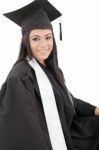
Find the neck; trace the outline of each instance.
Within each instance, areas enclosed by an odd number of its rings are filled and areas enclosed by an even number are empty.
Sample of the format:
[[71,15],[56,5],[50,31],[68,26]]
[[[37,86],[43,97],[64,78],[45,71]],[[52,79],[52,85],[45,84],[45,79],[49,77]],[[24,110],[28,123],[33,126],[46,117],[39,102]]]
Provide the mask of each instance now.
[[39,62],[39,63],[45,67],[46,67],[45,61],[36,60]]

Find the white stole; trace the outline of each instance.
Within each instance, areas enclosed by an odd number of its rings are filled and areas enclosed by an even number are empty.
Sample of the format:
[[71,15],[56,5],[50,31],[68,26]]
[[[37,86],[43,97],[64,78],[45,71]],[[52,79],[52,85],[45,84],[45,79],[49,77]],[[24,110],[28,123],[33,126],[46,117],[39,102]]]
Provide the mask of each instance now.
[[33,59],[28,61],[28,62],[33,69],[34,69],[36,76],[40,92],[43,106],[45,116],[48,129],[50,139],[53,150],[67,150],[67,148],[65,140],[63,133],[63,132],[59,116],[56,103],[54,94],[51,83],[50,82],[47,76],[44,71],[43,71],[41,67],[35,59],[33,57]]

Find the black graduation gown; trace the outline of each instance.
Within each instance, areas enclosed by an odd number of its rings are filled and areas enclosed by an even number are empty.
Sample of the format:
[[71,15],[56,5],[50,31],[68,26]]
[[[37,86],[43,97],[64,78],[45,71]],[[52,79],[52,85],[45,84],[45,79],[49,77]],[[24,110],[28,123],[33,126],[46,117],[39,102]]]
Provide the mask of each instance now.
[[[52,150],[49,136],[46,124],[44,113],[43,111],[41,98],[36,78],[34,70],[29,65],[26,61],[22,61],[13,67],[8,76],[5,82],[2,86],[0,93],[0,150]],[[47,75],[51,83],[53,88],[60,117],[62,125],[63,131],[67,146],[68,146],[68,150],[73,150],[80,149],[87,150],[91,149],[98,150],[99,146],[99,128],[98,130],[99,122],[99,116],[95,117],[94,114],[95,106],[89,104],[83,101],[77,99],[71,95],[74,103],[75,111],[76,109],[76,115],[75,113],[70,100],[67,93],[64,93],[62,89],[58,83],[55,78],[51,73],[48,68],[45,67],[41,66]],[[95,148],[90,147],[89,142],[91,141]]]

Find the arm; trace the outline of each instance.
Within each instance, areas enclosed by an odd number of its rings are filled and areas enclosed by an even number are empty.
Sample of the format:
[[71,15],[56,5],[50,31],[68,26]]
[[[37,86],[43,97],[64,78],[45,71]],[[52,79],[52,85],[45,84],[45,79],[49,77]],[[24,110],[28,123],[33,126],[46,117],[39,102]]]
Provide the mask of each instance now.
[[[90,116],[91,114],[91,116],[95,115],[99,115],[99,108],[88,103],[82,100],[75,98],[68,90],[67,88],[68,94],[70,98],[71,96],[70,100],[71,98],[74,104],[74,107],[77,114],[81,116]],[[62,70],[59,68],[60,71],[62,76],[63,76],[64,80],[65,80]]]
[[[24,143],[24,148],[29,141],[30,137],[25,135],[31,135],[30,130],[31,132],[30,127],[27,123],[29,121],[27,117],[31,115],[33,120],[33,124],[36,124],[35,126],[37,126],[37,125],[35,117],[33,115],[34,110],[33,104],[32,105],[34,99],[26,89],[19,78],[16,77],[12,77],[8,79],[3,86],[0,92],[0,150],[7,149],[5,150],[12,149],[18,149],[21,143],[22,149],[26,150],[23,148],[23,144],[22,143]],[[32,110],[31,108],[32,106]],[[30,110],[32,111],[29,111]],[[23,142],[24,141],[26,142]]]
[[74,105],[77,115],[79,115],[83,117],[84,116],[93,116],[98,113],[99,113],[99,109],[96,109],[96,106],[94,106],[91,104],[82,100],[76,98],[72,95],[71,94]]

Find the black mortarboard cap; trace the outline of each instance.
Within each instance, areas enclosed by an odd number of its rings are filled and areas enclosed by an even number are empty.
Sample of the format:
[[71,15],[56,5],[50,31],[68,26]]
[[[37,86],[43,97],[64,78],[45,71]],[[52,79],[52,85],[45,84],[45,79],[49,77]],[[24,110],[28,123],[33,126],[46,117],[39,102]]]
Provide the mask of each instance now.
[[17,10],[7,13],[3,14],[5,16],[14,22],[21,27],[22,27],[22,33],[23,35],[27,32],[34,29],[39,29],[50,28],[52,29],[51,21],[53,21],[62,15],[48,0],[36,0],[27,5]]

